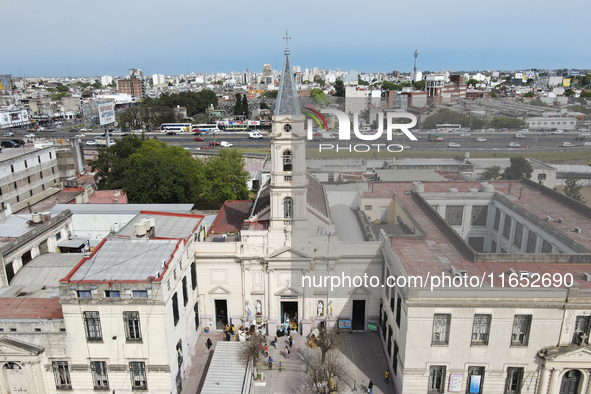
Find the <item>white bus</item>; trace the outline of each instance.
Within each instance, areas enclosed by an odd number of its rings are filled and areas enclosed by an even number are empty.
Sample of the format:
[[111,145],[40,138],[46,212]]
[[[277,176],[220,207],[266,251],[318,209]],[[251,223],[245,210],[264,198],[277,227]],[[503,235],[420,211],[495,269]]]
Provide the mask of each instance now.
[[219,130],[217,124],[195,124],[193,125],[192,126],[192,132],[198,132],[207,133],[216,132],[216,134]]
[[171,131],[178,132],[190,132],[191,130],[191,126],[193,126],[189,123],[165,123],[160,126],[160,131],[163,132],[167,132]]
[[456,132],[461,130],[462,126],[459,124],[437,124],[435,129],[439,132]]

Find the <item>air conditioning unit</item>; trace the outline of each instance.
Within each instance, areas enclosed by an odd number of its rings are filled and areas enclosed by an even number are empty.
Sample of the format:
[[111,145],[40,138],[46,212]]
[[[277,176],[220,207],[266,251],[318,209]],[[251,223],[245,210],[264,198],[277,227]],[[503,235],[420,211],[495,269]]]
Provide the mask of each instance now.
[[546,216],[545,220],[547,221],[551,221],[553,219],[549,216]]
[[514,269],[510,268],[509,271],[510,274],[516,274],[516,271]]
[[591,281],[591,275],[588,273],[584,273],[583,276],[584,280],[587,281]]
[[519,278],[525,277],[528,278],[530,277],[530,272],[526,271],[521,271],[520,269],[519,274]]
[[458,276],[460,276],[464,277],[468,275],[468,271],[466,270],[459,270],[458,272]]
[[560,224],[564,224],[564,219],[562,218],[560,218],[556,221]]
[[577,227],[575,227],[574,230],[575,233],[580,233],[582,232],[581,228]]

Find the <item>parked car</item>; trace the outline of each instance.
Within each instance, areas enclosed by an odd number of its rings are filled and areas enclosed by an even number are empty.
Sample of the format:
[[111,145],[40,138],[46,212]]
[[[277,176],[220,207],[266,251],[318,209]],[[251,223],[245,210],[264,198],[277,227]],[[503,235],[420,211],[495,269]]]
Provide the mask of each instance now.
[[518,133],[519,134],[515,134],[515,139],[525,139],[526,137],[525,135]]
[[209,141],[209,146],[219,146],[220,144],[220,142],[216,142],[212,141],[210,143]]
[[200,137],[196,137],[195,136],[194,141],[200,141],[198,142],[204,141],[204,139]]
[[487,139],[483,137],[479,137],[475,139],[477,140],[475,141],[480,142],[487,142]]
[[487,132],[493,132],[497,131],[493,128],[490,128],[485,131]]
[[573,143],[566,141],[564,142],[562,142],[561,147],[574,147],[575,145]]
[[451,148],[461,148],[461,145],[459,143],[451,142],[449,144],[448,142],[448,147]]
[[559,135],[563,134],[563,130],[555,130],[551,132],[553,133],[551,134],[555,135]]
[[27,138],[35,138],[36,136],[35,134],[31,133],[27,134],[24,136]]
[[93,140],[90,140],[86,142],[86,145],[91,146],[95,146],[96,144],[97,143]]
[[220,144],[221,147],[232,147],[233,145],[233,144],[226,141],[222,141]]
[[177,133],[173,131],[168,131],[170,132],[166,132],[166,136],[167,135],[173,136],[177,134]]
[[14,140],[10,140],[15,143],[19,146],[21,146],[25,145],[25,141],[21,139],[12,139]]
[[19,146],[18,144],[10,140],[5,140],[0,143],[0,147],[5,148],[15,148]]
[[519,148],[522,146],[519,143],[515,142],[510,142],[508,146],[510,148]]

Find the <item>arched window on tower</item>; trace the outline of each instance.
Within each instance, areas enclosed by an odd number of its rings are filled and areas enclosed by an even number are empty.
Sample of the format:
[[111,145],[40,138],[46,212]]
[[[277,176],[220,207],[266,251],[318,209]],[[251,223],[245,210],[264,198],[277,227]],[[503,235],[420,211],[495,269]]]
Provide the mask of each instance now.
[[292,152],[289,150],[287,150],[283,152],[283,171],[292,171]]
[[284,217],[285,219],[289,219],[293,218],[293,201],[291,197],[286,197],[284,200]]

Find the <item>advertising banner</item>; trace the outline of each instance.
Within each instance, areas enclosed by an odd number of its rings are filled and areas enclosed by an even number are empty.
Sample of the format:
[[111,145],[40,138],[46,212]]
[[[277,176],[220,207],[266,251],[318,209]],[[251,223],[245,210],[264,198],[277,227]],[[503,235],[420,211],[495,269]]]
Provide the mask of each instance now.
[[566,87],[570,87],[571,78],[570,80],[570,78],[568,79],[563,79],[563,86]]
[[351,327],[351,320],[339,320],[339,329],[350,329]]
[[112,102],[108,102],[106,103],[102,103],[98,104],[99,122],[100,126],[110,124],[115,122],[115,118],[114,103]]

